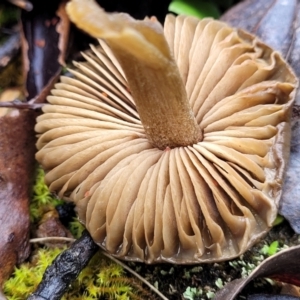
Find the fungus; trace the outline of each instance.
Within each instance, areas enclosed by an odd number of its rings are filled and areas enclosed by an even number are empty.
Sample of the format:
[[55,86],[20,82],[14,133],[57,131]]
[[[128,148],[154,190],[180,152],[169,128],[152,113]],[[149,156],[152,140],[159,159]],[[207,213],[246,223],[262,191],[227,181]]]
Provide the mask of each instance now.
[[134,261],[184,263],[210,262],[230,259],[241,254],[269,230],[276,216],[289,150],[290,129],[289,117],[297,83],[295,76],[281,56],[255,37],[241,30],[231,28],[223,22],[207,19],[199,20],[193,17],[167,15],[164,29],[154,18],[137,21],[124,14],[107,14],[92,1],[75,0],[68,3],[67,10],[72,21],[80,28],[99,39],[99,47],[91,46],[91,50],[83,55],[85,62],[74,62],[76,70],[69,70],[75,78],[63,77],[47,99],[50,104],[43,107],[44,114],[38,118],[36,128],[39,135],[37,159],[47,172],[45,179],[51,190],[57,192],[60,197],[74,202],[80,218],[97,244],[117,257]]

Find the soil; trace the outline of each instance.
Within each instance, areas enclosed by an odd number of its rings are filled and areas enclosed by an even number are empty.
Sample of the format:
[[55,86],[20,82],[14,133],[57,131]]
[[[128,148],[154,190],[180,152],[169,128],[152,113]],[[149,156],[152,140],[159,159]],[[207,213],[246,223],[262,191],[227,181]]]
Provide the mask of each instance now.
[[[138,263],[127,262],[127,265],[137,272],[162,292],[169,300],[190,299],[196,300],[205,299],[211,299],[216,291],[228,282],[242,277],[248,274],[269,255],[263,254],[261,249],[275,241],[278,241],[278,250],[288,247],[300,244],[300,235],[296,234],[289,225],[287,221],[283,221],[280,225],[275,226],[261,241],[237,259],[230,261],[210,264],[188,265],[173,265],[169,264],[149,265]],[[245,299],[252,294],[264,293],[273,294],[279,293],[281,286],[273,281],[264,279],[257,279],[250,283],[237,298],[239,300]],[[187,293],[183,296],[187,289],[191,291],[189,299]]]

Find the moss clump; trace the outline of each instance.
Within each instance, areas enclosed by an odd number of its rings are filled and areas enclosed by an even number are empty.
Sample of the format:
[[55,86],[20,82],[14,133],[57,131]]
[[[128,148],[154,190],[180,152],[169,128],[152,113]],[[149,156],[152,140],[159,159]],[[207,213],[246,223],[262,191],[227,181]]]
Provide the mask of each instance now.
[[45,213],[51,210],[55,209],[56,205],[63,204],[63,201],[53,196],[50,192],[44,181],[44,172],[42,168],[38,168],[37,170],[36,179],[33,188],[33,193],[30,205],[30,218],[32,223],[37,223],[42,217]]
[[[93,258],[88,265],[80,274],[76,280],[62,298],[62,300],[91,299],[114,299],[118,300],[133,299],[150,299],[154,297],[144,289],[139,282],[134,279],[127,277],[122,267],[109,261],[108,259],[102,256],[99,251]],[[39,249],[36,255],[34,255],[31,262],[22,264],[19,268],[16,268],[12,276],[4,285],[4,292],[8,300],[17,300],[26,299],[31,293],[35,291],[47,267],[63,249]]]
[[3,289],[5,294],[9,300],[19,300],[26,299],[37,287],[42,278],[44,272],[46,268],[55,258],[63,249],[41,249],[32,258],[32,262],[23,263],[19,268],[15,268],[13,275],[5,283]]

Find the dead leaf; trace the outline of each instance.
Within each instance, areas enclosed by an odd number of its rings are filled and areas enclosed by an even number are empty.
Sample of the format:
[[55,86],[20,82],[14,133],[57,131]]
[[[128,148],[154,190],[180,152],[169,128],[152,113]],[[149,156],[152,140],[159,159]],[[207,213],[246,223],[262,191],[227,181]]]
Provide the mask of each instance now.
[[300,299],[300,298],[292,296],[286,295],[277,295],[279,296],[271,295],[253,295],[248,297],[247,300],[295,300]]
[[28,12],[23,10],[21,16],[23,32],[22,44],[24,68],[24,75],[26,83],[27,99],[34,99],[34,103],[40,103],[44,101],[50,90],[59,77],[66,53],[67,44],[68,40],[70,23],[65,11],[65,1],[36,1],[32,10]]
[[[49,212],[45,213],[40,222],[39,223],[38,228],[36,232],[36,238],[53,237],[64,237],[73,238],[73,237],[70,231],[65,227],[63,225],[60,221],[58,213],[56,210],[50,210]],[[59,247],[59,248],[63,247],[66,243],[67,242],[59,242],[55,240],[54,240],[50,242],[46,242],[42,243],[44,244],[51,248],[55,247]]]
[[34,172],[35,162],[34,158],[35,148],[35,136],[34,131],[35,115],[35,111],[10,109],[4,116],[0,117],[0,214],[1,231],[0,240],[0,286],[10,274],[16,264],[21,262],[28,257],[30,249],[29,242],[29,227],[30,223],[29,216],[29,190],[32,183],[31,179]]
[[300,164],[300,106],[296,105],[293,109],[292,128],[291,148],[290,159],[289,165],[286,174],[284,188],[282,198],[280,204],[280,214],[284,216],[289,222],[294,231],[299,234],[300,232],[300,188],[299,184]]
[[260,277],[267,277],[276,280],[295,285],[300,286],[300,246],[295,246],[274,255],[267,259],[256,268],[254,270],[247,278],[245,278],[234,280],[226,285],[224,288],[216,293],[214,300],[233,300],[251,280]]

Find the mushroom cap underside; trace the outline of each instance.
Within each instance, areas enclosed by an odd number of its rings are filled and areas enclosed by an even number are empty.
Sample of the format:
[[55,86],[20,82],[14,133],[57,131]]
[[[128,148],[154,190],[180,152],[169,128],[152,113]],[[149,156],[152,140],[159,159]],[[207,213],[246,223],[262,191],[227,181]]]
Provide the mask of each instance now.
[[288,160],[290,132],[289,117],[297,83],[295,76],[279,54],[248,33],[231,28],[224,23],[208,19],[198,20],[192,17],[178,16],[168,16],[164,28],[165,35],[178,66],[194,116],[203,133],[203,139],[191,146],[159,149],[148,141],[123,70],[107,44],[100,39],[100,47],[92,46],[90,51],[83,54],[85,62],[75,63],[76,70],[70,70],[74,78],[63,76],[47,100],[50,104],[44,106],[42,115],[37,120],[36,130],[39,134],[37,159],[46,171],[45,179],[51,190],[57,192],[59,196],[75,203],[79,217],[99,245],[117,257],[135,261],[185,263],[208,262],[226,260],[240,255],[269,230],[277,214],[285,168]]

